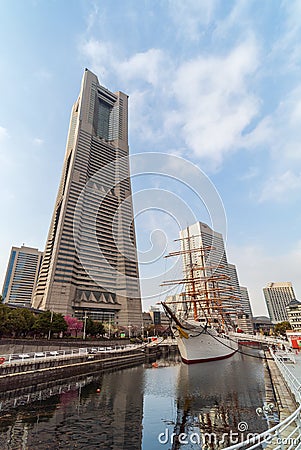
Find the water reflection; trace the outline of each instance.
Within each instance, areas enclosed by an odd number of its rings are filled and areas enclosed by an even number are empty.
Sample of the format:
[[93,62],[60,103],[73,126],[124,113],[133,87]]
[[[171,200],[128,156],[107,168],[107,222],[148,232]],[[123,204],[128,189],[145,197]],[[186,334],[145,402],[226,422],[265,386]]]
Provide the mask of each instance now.
[[83,449],[87,450],[102,449],[114,450],[125,449],[141,450],[142,431],[141,427],[143,408],[143,367],[136,367],[131,369],[106,374],[102,376],[94,376],[88,385],[82,385],[44,400],[36,401],[30,405],[22,406],[8,413],[2,413],[0,433],[0,448],[9,450],[32,449]]
[[237,355],[231,359],[210,363],[187,366],[180,363],[178,357],[158,361],[158,369],[149,364],[101,375],[97,374],[60,381],[56,385],[38,386],[31,389],[33,403],[12,406],[16,398],[26,400],[28,393],[23,390],[13,392],[0,396],[0,401],[8,409],[0,411],[0,450],[43,449],[128,450],[152,450],[202,448],[190,442],[185,444],[176,439],[170,440],[171,433],[180,434],[214,432],[219,436],[230,430],[237,430],[238,424],[243,421],[247,423],[250,431],[263,431],[266,427],[265,421],[255,415],[255,409],[263,403],[265,393],[262,362],[258,360]]
[[[225,360],[188,366],[181,364],[177,382],[177,397],[178,401],[177,416],[174,433],[178,436],[184,432],[183,442],[187,434],[186,442],[207,442],[207,448],[223,448],[227,445],[233,444],[235,439],[243,440],[247,433],[263,432],[266,428],[266,424],[262,419],[257,417],[255,412],[257,407],[262,405],[265,393],[262,361],[239,355]],[[178,439],[174,439],[173,449],[182,448],[192,448],[181,444]],[[193,439],[188,437],[194,435]]]

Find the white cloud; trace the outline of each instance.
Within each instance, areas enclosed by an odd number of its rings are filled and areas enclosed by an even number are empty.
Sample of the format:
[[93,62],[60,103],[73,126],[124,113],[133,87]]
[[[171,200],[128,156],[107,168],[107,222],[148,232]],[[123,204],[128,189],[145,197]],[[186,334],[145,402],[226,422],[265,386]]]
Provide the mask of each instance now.
[[8,137],[9,137],[9,135],[7,129],[4,127],[0,126],[0,141],[2,141]]
[[93,2],[91,10],[87,17],[87,32],[90,32],[93,28],[97,22],[97,19],[99,19],[99,8],[97,4]]
[[98,74],[98,75],[101,80],[105,80],[110,72],[115,67],[116,63],[116,51],[112,48],[112,44],[108,42],[102,41],[92,38],[81,43],[79,49],[83,56],[89,61],[89,65],[92,71]]
[[209,25],[218,2],[215,0],[204,0],[200,1],[190,0],[169,0],[169,10],[171,17],[175,24],[177,32],[185,39],[198,40],[201,34],[201,27]]
[[102,79],[107,77],[110,72],[115,72],[115,74],[125,82],[132,81],[139,82],[144,81],[152,85],[157,85],[164,73],[162,69],[167,63],[167,57],[161,49],[151,48],[144,52],[136,53],[127,59],[118,58],[116,49],[108,42],[101,41],[91,38],[80,45],[80,50],[84,57],[89,61],[89,65],[93,71],[98,74]]
[[258,167],[254,166],[251,166],[244,174],[239,177],[240,180],[250,180],[255,178],[258,177],[260,172]]
[[301,130],[300,126],[301,116],[301,84],[292,89],[280,102],[277,108],[270,114],[264,117],[250,134],[245,137],[244,142],[246,147],[256,151],[259,148],[263,149],[269,153],[270,161],[266,171],[266,176],[267,180],[262,184],[262,191],[259,197],[259,201],[273,200],[282,201],[291,199],[287,194],[295,191],[300,191],[301,153]]
[[229,14],[222,20],[217,21],[216,27],[214,31],[214,36],[220,38],[224,38],[232,33],[234,28],[238,26],[245,31],[249,25],[251,15],[248,12],[251,2],[248,0],[237,0],[234,5]]
[[44,144],[44,140],[40,138],[37,137],[33,139],[33,143],[38,146],[42,146],[40,145]]
[[[279,39],[274,43],[270,57],[273,61],[274,58],[278,63],[278,67],[281,72],[290,72],[295,69],[299,74],[301,58],[301,51],[299,43],[301,36],[301,24],[300,20],[301,12],[301,4],[299,0],[284,0],[281,5],[283,10],[284,24],[284,30],[281,30]],[[281,61],[278,61],[280,57]]]
[[144,52],[139,52],[126,59],[119,58],[115,49],[108,43],[90,39],[81,45],[80,50],[94,71],[101,74],[100,82],[112,73],[122,81],[124,87],[130,95],[131,127],[145,137],[160,138],[177,133],[182,139],[188,150],[192,150],[196,158],[208,158],[214,168],[220,164],[227,153],[237,150],[244,138],[242,133],[259,111],[259,101],[249,89],[250,77],[255,73],[259,63],[257,43],[251,38],[237,46],[223,56],[197,56],[189,61],[185,61],[177,65],[163,50],[151,48]]
[[173,113],[173,122],[181,126],[181,134],[188,147],[192,149],[195,155],[202,158],[206,157],[218,165],[222,160],[225,154],[238,148],[242,140],[242,132],[255,116],[259,109],[259,101],[249,90],[249,78],[255,72],[259,62],[256,43],[251,39],[234,48],[227,56],[215,57],[206,57],[200,56],[179,66],[175,80],[171,87],[178,104],[178,111]]
[[289,170],[288,170],[278,175],[272,176],[265,182],[259,198],[260,203],[261,202],[273,200],[272,201],[286,202],[291,200],[293,192],[301,190],[301,173],[296,174]]
[[[163,51],[159,49],[152,48],[148,50],[149,51],[134,54],[131,58],[120,63],[118,68],[123,77],[128,80],[143,80],[147,82],[152,85],[157,85],[160,80],[161,82],[162,67],[167,63],[166,56]],[[117,62],[114,64],[117,65]]]

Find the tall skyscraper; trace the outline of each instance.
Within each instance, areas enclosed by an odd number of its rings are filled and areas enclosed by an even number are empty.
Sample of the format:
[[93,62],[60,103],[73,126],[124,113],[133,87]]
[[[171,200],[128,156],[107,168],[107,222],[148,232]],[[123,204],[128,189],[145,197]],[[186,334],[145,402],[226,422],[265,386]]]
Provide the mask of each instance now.
[[245,332],[251,334],[254,332],[253,317],[250,301],[248,291],[246,287],[244,287],[240,286],[240,293],[241,309],[241,313],[239,317],[238,323],[240,328]]
[[253,319],[253,315],[249,297],[248,291],[247,287],[244,287],[240,286],[241,296],[241,304],[243,312],[249,316],[251,320]]
[[295,297],[294,291],[291,282],[270,282],[263,290],[264,296],[269,315],[272,322],[275,323],[284,321],[288,321],[288,313],[286,307]]
[[96,76],[86,68],[83,78],[79,97],[75,103],[72,110],[62,176],[46,245],[45,253],[33,303],[35,308],[73,315],[79,318],[87,317],[97,320],[114,322],[118,325],[135,325],[141,327],[142,316],[133,213],[128,155],[128,96],[121,92],[113,93],[100,85]]
[[[223,302],[225,309],[234,322],[236,319],[236,315],[240,307],[240,289],[235,265],[228,263],[224,242],[222,234],[213,230],[206,224],[199,222],[189,226],[180,232],[181,245],[183,253],[183,266],[185,277],[189,278],[189,272],[192,264],[206,267],[207,276],[213,273],[221,277],[218,283],[219,287],[223,291],[223,296],[228,298]],[[200,247],[209,249],[205,253],[196,251]],[[185,252],[190,249],[197,249],[192,252]]]
[[37,249],[24,246],[20,247],[12,247],[7,269],[6,276],[4,282],[2,293],[3,302],[15,305],[30,307],[40,268],[43,253]]

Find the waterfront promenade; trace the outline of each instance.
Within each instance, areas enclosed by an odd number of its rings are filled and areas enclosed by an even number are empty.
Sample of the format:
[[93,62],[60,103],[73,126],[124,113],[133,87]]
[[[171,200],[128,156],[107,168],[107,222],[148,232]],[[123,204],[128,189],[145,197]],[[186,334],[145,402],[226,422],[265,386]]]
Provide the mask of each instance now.
[[289,364],[288,366],[294,375],[300,382],[301,384],[301,351],[298,351],[300,352],[294,354],[295,360],[296,361],[295,364]]
[[110,347],[94,347],[63,350],[59,350],[45,351],[36,353],[4,355],[6,360],[0,367],[0,392],[30,385],[33,383],[76,375],[92,373],[96,371],[101,372],[105,370],[130,367],[135,365],[144,363],[152,355],[156,356],[158,349],[152,346],[150,347],[141,345],[129,345]]

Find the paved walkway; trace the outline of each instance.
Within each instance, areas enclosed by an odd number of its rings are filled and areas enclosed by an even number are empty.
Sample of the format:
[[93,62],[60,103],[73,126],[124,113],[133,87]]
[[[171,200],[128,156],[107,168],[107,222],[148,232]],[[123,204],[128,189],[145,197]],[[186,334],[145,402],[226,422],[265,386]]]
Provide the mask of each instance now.
[[289,364],[287,365],[290,371],[294,374],[297,379],[297,380],[301,382],[301,352],[300,350],[297,354],[295,353],[294,355],[296,362],[295,364]]
[[[279,408],[280,422],[283,420],[296,410],[297,406],[295,399],[293,395],[288,388],[284,382],[281,374],[275,362],[271,360],[268,360],[268,364],[270,369],[274,390],[278,407]],[[294,364],[290,364],[290,368],[295,365]]]

